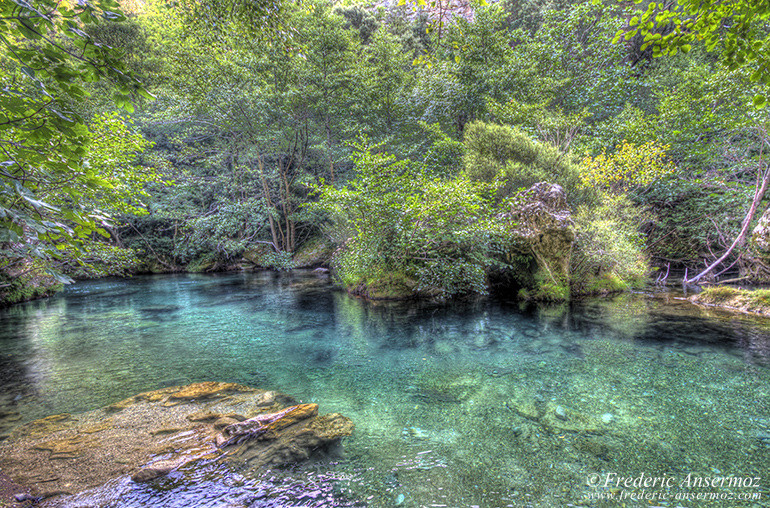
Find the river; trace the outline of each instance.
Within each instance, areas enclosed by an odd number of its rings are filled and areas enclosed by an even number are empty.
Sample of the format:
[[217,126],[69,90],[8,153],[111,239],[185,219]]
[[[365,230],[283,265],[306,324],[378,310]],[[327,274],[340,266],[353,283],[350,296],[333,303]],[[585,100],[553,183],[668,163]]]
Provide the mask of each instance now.
[[[617,506],[619,496],[627,506],[701,506],[690,498],[700,493],[718,500],[708,506],[770,506],[770,320],[704,310],[676,298],[675,294],[627,294],[564,305],[524,305],[495,296],[440,304],[420,302],[366,302],[334,289],[327,277],[308,272],[285,274],[265,272],[212,275],[166,275],[78,282],[52,298],[0,309],[0,431],[4,436],[17,424],[56,413],[87,411],[148,390],[200,381],[226,381],[282,391],[304,402],[318,402],[321,412],[339,412],[351,418],[356,426],[341,455],[275,471],[255,471],[218,464],[191,469],[147,485],[136,485],[124,478],[66,501],[62,506],[402,506],[406,507]],[[756,485],[734,485],[719,478],[761,478]],[[645,490],[645,477],[662,480]]]

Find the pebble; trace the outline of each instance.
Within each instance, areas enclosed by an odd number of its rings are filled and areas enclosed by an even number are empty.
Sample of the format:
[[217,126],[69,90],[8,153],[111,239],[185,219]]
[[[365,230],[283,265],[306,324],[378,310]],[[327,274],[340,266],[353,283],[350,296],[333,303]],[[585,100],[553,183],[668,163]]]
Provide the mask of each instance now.
[[608,424],[611,423],[614,419],[615,418],[613,414],[609,413],[605,413],[601,416],[601,420],[604,424]]
[[563,420],[567,420],[567,416],[566,411],[564,407],[560,405],[557,405],[554,411],[555,416],[560,419]]
[[34,498],[31,494],[27,493],[17,493],[19,494],[15,494],[14,498],[15,498],[17,502],[25,502],[23,501],[33,500]]
[[418,427],[407,427],[402,430],[402,437],[407,438],[411,438],[419,440],[422,439],[426,439],[428,436],[427,432],[422,429]]
[[399,493],[395,500],[395,506],[402,506],[405,501],[405,496],[403,493]]

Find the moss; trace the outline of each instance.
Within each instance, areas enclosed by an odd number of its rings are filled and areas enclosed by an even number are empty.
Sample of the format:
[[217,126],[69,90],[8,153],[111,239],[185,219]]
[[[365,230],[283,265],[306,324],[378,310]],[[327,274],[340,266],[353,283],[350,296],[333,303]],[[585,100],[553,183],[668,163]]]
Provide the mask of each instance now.
[[545,301],[564,301],[569,299],[569,288],[564,284],[558,284],[551,282],[540,284],[532,298],[536,300]]
[[[37,274],[18,277],[0,273],[0,302],[0,306],[5,306],[50,296],[61,290],[64,286],[60,283],[57,283],[52,277],[37,273]],[[6,283],[8,286],[2,288]]]
[[728,310],[732,310],[770,316],[770,289],[765,289],[747,290],[724,286],[718,286],[705,289],[703,292],[690,298],[693,303],[717,306]]
[[759,304],[766,305],[770,306],[770,290],[764,289],[766,290],[757,290],[753,291],[753,295],[752,296],[754,301]]
[[718,303],[733,298],[742,292],[738,289],[726,286],[716,286],[718,287],[707,288],[699,295],[702,300],[707,303]]
[[251,268],[256,269],[290,270],[299,266],[294,261],[292,253],[284,251],[280,252],[276,252],[271,245],[262,244],[253,247],[243,253],[243,259],[249,264]]
[[614,273],[610,272],[606,272],[591,278],[584,284],[583,294],[588,295],[609,294],[628,290],[632,285],[621,279],[621,277]]
[[559,302],[569,300],[570,296],[569,286],[566,282],[563,277],[553,277],[550,273],[546,273],[542,270],[535,274],[533,287],[520,290],[518,294],[519,298],[526,300]]
[[300,268],[314,268],[323,266],[328,268],[334,249],[332,245],[321,238],[316,238],[307,241],[294,253],[293,260],[295,267]]
[[374,300],[401,300],[423,296],[430,296],[430,291],[424,294],[418,293],[416,289],[417,283],[413,278],[401,273],[390,273],[377,279],[361,280],[353,282],[348,281],[344,284],[349,293],[369,299]]
[[218,256],[213,253],[207,253],[190,262],[187,267],[187,271],[196,273],[213,271],[216,270],[218,263]]

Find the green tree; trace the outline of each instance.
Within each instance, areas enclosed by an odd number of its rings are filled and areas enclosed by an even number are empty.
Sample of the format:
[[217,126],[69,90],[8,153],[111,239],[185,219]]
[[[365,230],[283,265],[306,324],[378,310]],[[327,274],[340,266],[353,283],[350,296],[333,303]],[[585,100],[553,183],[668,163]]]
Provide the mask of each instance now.
[[[101,80],[111,81],[115,105],[133,111],[131,97],[138,93],[149,97],[137,80],[126,73],[118,55],[109,47],[97,43],[83,28],[100,20],[119,21],[123,19],[117,2],[110,0],[73,4],[48,0],[36,0],[31,2],[3,1],[0,6],[0,171],[0,269],[5,275],[17,269],[30,270],[30,260],[47,260],[58,257],[60,250],[75,246],[94,233],[107,234],[101,226],[108,218],[99,210],[116,204],[122,191],[129,194],[139,191],[140,181],[129,181],[117,193],[110,172],[116,168],[103,168],[88,161],[99,150],[91,145],[94,137],[85,120],[72,107],[72,103],[88,97],[87,84]],[[132,166],[126,165],[121,168],[125,177],[133,172]]]
[[500,194],[503,197],[512,196],[518,189],[531,187],[534,183],[545,181],[561,185],[567,193],[568,198],[572,201],[583,201],[590,192],[582,186],[578,168],[571,162],[570,158],[551,145],[537,141],[520,129],[477,121],[469,124],[465,129],[464,143],[465,147],[463,161],[464,175],[475,181],[492,182],[500,180],[505,182]]
[[[770,85],[770,40],[767,23],[770,16],[770,2],[766,0],[679,0],[671,3],[649,3],[646,9],[630,19],[627,28],[619,31],[616,40],[623,36],[628,39],[639,34],[643,34],[645,46],[652,46],[654,55],[675,55],[680,51],[687,53],[692,49],[694,44],[703,44],[709,52],[718,50],[722,64],[729,70],[743,68],[749,71],[751,81]],[[764,94],[757,94],[754,99],[756,105],[763,106],[767,100]]]
[[337,275],[348,290],[375,298],[407,297],[416,294],[445,297],[466,293],[487,293],[486,269],[498,263],[494,256],[505,242],[506,232],[501,222],[495,219],[495,186],[462,178],[427,178],[421,165],[380,152],[382,145],[371,147],[363,143],[355,145],[357,150],[354,156],[356,176],[343,187],[323,186],[319,188],[320,200],[311,207],[328,212],[337,227],[350,235],[334,260]]

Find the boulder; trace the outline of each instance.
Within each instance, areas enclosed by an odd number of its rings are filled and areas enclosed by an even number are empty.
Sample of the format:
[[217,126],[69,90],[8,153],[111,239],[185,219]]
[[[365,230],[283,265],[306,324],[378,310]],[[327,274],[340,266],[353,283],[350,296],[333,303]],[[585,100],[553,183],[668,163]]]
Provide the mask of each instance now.
[[756,255],[765,259],[770,259],[770,207],[763,214],[751,234],[751,244]]
[[342,438],[351,434],[354,427],[350,419],[336,413],[318,416],[318,404],[296,404],[292,398],[278,392],[261,390],[233,383],[208,382],[167,388],[137,395],[105,408],[76,415],[58,415],[31,422],[14,430],[9,439],[0,444],[0,461],[3,465],[3,472],[19,485],[29,488],[35,497],[50,497],[76,493],[99,486],[119,477],[128,476],[135,482],[149,482],[180,468],[193,467],[198,460],[233,459],[256,468],[287,464],[307,459],[315,453],[335,449]]
[[500,214],[498,218],[507,222],[510,226],[514,239],[512,248],[516,254],[530,255],[536,260],[537,266],[534,278],[534,288],[521,294],[527,298],[542,300],[563,300],[569,297],[569,275],[570,259],[575,236],[574,226],[563,188],[556,184],[540,182],[514,196],[510,211]]
[[770,283],[770,208],[768,208],[760,218],[757,224],[753,230],[750,239],[750,248],[743,259],[741,270],[741,276],[746,278],[746,280],[754,283],[765,284]]

